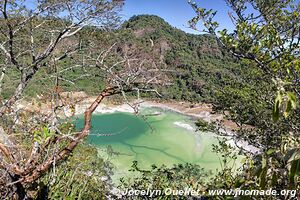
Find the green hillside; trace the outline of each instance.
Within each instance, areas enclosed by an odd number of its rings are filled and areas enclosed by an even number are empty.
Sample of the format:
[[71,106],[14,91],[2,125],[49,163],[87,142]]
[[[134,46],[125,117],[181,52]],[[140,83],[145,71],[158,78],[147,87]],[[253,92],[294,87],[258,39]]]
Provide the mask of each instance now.
[[[100,48],[94,51],[102,51],[109,48],[113,43],[117,46],[114,53],[117,57],[126,55],[142,60],[151,60],[160,67],[169,78],[168,87],[164,87],[158,88],[164,99],[184,100],[194,102],[204,102],[220,104],[218,100],[229,97],[225,93],[231,93],[237,96],[233,98],[243,98],[244,95],[249,96],[255,96],[255,88],[263,88],[264,82],[264,78],[261,72],[247,66],[248,64],[235,59],[219,47],[215,39],[209,35],[195,35],[186,33],[171,26],[160,17],[152,15],[141,15],[135,16],[124,22],[120,28],[112,32],[103,31],[93,27],[87,28],[75,39],[97,44]],[[67,70],[59,75],[59,85],[63,91],[84,91],[90,94],[97,94],[103,86],[106,78],[104,74],[99,74],[99,70],[94,68],[87,68],[83,65],[82,67]],[[40,71],[27,89],[26,94],[32,96],[49,91],[49,85],[53,85],[50,89],[55,88],[55,77],[56,71],[60,71],[81,62],[81,52],[57,64],[58,69],[48,68]],[[10,78],[10,84],[5,85],[3,94],[4,98],[8,96],[16,85],[12,84],[19,78],[15,71],[10,71],[8,74]],[[114,61],[114,57],[111,57],[105,62],[109,63]],[[222,106],[230,106],[230,100],[228,99],[228,105]]]
[[136,46],[147,54],[151,54],[161,61],[161,64],[165,66],[172,83],[169,87],[161,89],[165,99],[170,99],[195,101],[216,102],[216,96],[226,87],[234,88],[235,87],[244,88],[250,90],[254,86],[251,80],[256,80],[261,74],[258,72],[250,71],[246,64],[242,64],[233,58],[224,51],[220,49],[215,39],[209,35],[196,35],[188,34],[171,26],[159,17],[151,15],[141,15],[133,17],[123,24],[122,29],[116,32],[121,41],[125,36],[127,40],[123,40],[127,46]]

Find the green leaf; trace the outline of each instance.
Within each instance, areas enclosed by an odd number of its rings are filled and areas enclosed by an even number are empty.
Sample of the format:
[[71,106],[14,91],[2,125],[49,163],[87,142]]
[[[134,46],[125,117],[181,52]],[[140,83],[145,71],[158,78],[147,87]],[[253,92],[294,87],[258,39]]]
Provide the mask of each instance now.
[[264,189],[266,185],[267,168],[267,163],[266,158],[263,157],[262,160],[262,168],[261,172],[259,176],[259,184],[262,189]]
[[266,152],[268,156],[269,155],[270,155],[276,151],[276,149],[270,149]]
[[291,103],[291,107],[294,109],[296,109],[297,105],[297,99],[296,95],[292,92],[287,92],[287,96],[290,103]]
[[275,100],[274,108],[273,109],[273,113],[272,115],[273,121],[277,122],[279,118],[280,111],[280,107],[282,102],[282,96],[279,91]]
[[288,117],[291,110],[293,109],[295,110],[297,106],[297,99],[294,93],[290,92],[287,92],[287,103],[286,108],[284,113],[284,117],[286,118]]
[[291,162],[291,166],[289,174],[289,180],[292,184],[293,182],[294,184],[296,177],[300,175],[300,159],[296,159],[298,160],[294,160]]

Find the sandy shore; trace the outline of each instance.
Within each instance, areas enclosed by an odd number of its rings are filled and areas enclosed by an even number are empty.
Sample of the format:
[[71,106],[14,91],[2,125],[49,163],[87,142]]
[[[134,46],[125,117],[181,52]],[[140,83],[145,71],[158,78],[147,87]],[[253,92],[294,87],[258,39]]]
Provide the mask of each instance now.
[[[155,107],[163,109],[171,110],[185,115],[190,116],[196,119],[200,118],[208,122],[211,122],[217,120],[222,120],[223,116],[219,114],[212,114],[212,106],[208,104],[193,104],[185,102],[158,102],[146,100],[144,101],[137,102],[132,102],[132,104],[140,108]],[[107,101],[104,101],[99,105],[95,111],[95,113],[110,113],[118,111],[119,112],[123,112],[134,113],[134,109],[128,104],[114,105]],[[97,97],[89,97],[76,104],[75,109],[75,115],[83,114],[84,112],[94,100]]]
[[[163,102],[159,102],[148,100],[137,102],[131,103],[140,108],[153,107],[164,109],[171,110],[178,113],[189,116],[195,119],[195,120],[200,119],[205,120],[203,121],[211,122],[219,120],[226,129],[226,131],[235,131],[238,127],[235,122],[225,119],[222,114],[215,114],[212,109],[212,105],[208,104],[200,103],[194,104],[187,102],[177,102],[173,101]],[[95,113],[102,113],[123,112],[133,113],[136,111],[132,107],[127,104],[116,105],[111,103],[110,101],[104,101],[99,105],[95,111]],[[78,115],[83,114],[90,104],[94,101],[96,97],[88,97],[79,102],[75,106],[75,114]],[[65,112],[67,116],[72,114],[65,108]]]
[[[208,104],[202,103],[193,104],[188,102],[174,102],[176,101],[161,102],[146,100],[144,101],[140,101],[137,105],[137,102],[133,102],[136,106],[140,108],[155,107],[163,109],[171,110],[178,113],[192,117],[196,120],[201,119],[208,122],[212,122],[218,120],[222,122],[222,125],[225,129],[227,133],[231,133],[233,135],[238,126],[232,121],[225,119],[222,114],[215,114],[212,109],[212,105]],[[72,99],[74,107],[73,108],[68,106],[63,107],[63,111],[62,115],[69,117],[73,115],[79,115],[83,114],[88,107],[92,104],[96,97],[92,97],[80,92],[79,95],[76,93],[69,93],[65,94],[66,98]],[[117,105],[108,100],[104,100],[97,108],[94,113],[106,113],[121,112],[134,113],[135,111],[131,106],[127,104],[123,104]],[[46,101],[38,106],[35,99],[34,103],[30,102],[22,102],[17,105],[17,109],[23,109],[33,111],[39,110],[45,114],[47,113],[51,113],[51,104]],[[259,150],[249,145],[244,141],[236,141],[235,145],[233,140],[230,144],[235,146],[238,145],[243,147],[247,146],[247,150],[254,152]],[[182,126],[184,125],[180,123],[175,125]],[[184,127],[190,129],[192,127]]]
[[[224,118],[223,114],[215,114],[212,109],[212,105],[208,104],[202,103],[193,104],[188,102],[178,102],[174,101],[160,102],[149,100],[141,101],[137,105],[136,102],[132,102],[139,107],[156,107],[170,110],[192,117],[196,119],[201,119],[208,122],[212,122],[217,120],[222,121],[222,125],[228,130],[235,130],[239,127],[233,122]],[[69,117],[73,115],[78,115],[83,114],[88,107],[89,107],[97,97],[89,96],[82,92],[66,92],[61,95],[64,99],[65,102],[70,102],[67,104],[73,106],[63,106],[63,112],[59,115]],[[21,109],[28,110],[34,112],[38,112],[46,115],[52,113],[52,106],[48,99],[39,99],[40,97],[36,98],[38,99],[34,99],[30,102],[22,101],[17,104],[16,107],[17,110]],[[135,112],[133,108],[127,104],[123,104],[119,105],[113,104],[111,100],[104,99],[97,108],[94,113],[101,113],[124,112],[133,113]]]

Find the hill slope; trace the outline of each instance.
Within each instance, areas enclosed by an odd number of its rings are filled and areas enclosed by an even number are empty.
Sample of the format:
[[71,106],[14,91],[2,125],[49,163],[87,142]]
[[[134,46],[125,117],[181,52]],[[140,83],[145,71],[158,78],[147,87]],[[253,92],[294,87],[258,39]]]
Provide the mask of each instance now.
[[194,101],[216,102],[226,87],[239,90],[239,89],[251,91],[257,87],[257,83],[263,81],[262,74],[254,69],[249,70],[246,63],[242,63],[232,57],[225,51],[219,47],[215,39],[209,35],[198,35],[188,34],[171,26],[159,17],[151,15],[134,16],[123,24],[122,28],[118,32],[121,38],[124,33],[130,34],[130,40],[124,40],[125,44],[130,45],[140,45],[142,49],[152,48],[154,53],[161,62],[169,71],[169,75],[172,81],[172,85],[166,89],[162,89],[165,99],[172,99]]
[[[209,35],[196,35],[188,34],[171,26],[160,17],[151,15],[134,16],[124,23],[119,29],[112,32],[101,31],[93,27],[87,28],[81,34],[79,38],[88,38],[90,41],[99,45],[99,52],[115,43],[117,47],[115,53],[119,55],[128,55],[141,60],[154,60],[156,64],[163,68],[170,80],[170,86],[158,88],[163,95],[163,99],[170,99],[192,101],[201,101],[218,104],[218,99],[225,98],[224,93],[226,90],[233,94],[249,95],[254,96],[253,91],[262,84],[263,79],[262,74],[258,71],[248,69],[245,63],[242,64],[219,47],[215,39]],[[60,75],[60,84],[63,91],[83,90],[91,94],[97,93],[103,86],[105,81],[103,77],[97,70],[80,68],[79,69],[68,71]],[[35,76],[35,81],[27,88],[27,94],[31,96],[44,92],[47,87],[51,86],[55,87],[54,82],[54,78],[50,76],[56,72],[52,69],[45,69]],[[17,73],[10,71],[10,84],[5,86],[4,98],[8,96],[14,86],[14,82],[18,79]],[[60,70],[66,68],[80,60],[80,54],[68,59],[59,65]],[[89,75],[75,78],[85,73]],[[74,84],[65,80],[75,80]]]

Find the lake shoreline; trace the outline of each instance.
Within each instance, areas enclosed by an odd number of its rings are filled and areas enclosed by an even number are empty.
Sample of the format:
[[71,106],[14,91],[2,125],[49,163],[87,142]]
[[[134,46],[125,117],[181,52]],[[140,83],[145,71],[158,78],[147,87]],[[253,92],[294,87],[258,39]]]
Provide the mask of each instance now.
[[[239,127],[232,121],[225,119],[222,114],[215,114],[212,109],[212,105],[208,104],[200,103],[178,102],[174,101],[163,101],[165,102],[150,100],[143,100],[131,102],[129,103],[133,105],[122,103],[124,104],[114,104],[108,100],[100,104],[94,113],[97,114],[103,114],[107,113],[120,112],[134,113],[137,111],[131,106],[135,106],[139,109],[146,108],[157,108],[171,111],[183,115],[190,117],[195,121],[201,119],[207,122],[220,121],[223,127],[225,127],[220,130],[227,133],[230,137],[234,135],[235,130]],[[228,141],[229,146],[242,147],[247,151],[255,154],[259,153],[259,149],[249,144],[245,141],[241,140],[232,139]],[[76,105],[75,110],[75,114],[83,114],[86,108],[93,102],[96,97],[89,97],[81,103]]]
[[[170,110],[177,113],[188,116],[195,120],[201,119],[207,122],[221,121],[226,130],[232,132],[238,128],[237,124],[232,121],[225,119],[223,114],[215,113],[213,112],[212,105],[204,103],[193,103],[180,101],[180,102],[169,100],[171,101],[158,101],[146,99],[147,100],[143,100],[130,102],[131,105],[125,103],[119,104],[115,104],[108,100],[101,102],[97,108],[94,113],[99,114],[116,112],[120,112],[135,113],[139,109],[144,107],[148,108],[149,107],[154,107],[162,109]],[[79,115],[84,113],[89,106],[97,97],[88,97],[75,104],[75,115]],[[137,110],[132,107],[136,106]]]
[[[117,104],[109,98],[108,98],[101,102],[94,112],[94,114],[101,114],[118,112],[135,113],[142,108],[158,108],[168,110],[184,115],[191,117],[195,121],[199,119],[209,122],[220,121],[223,128],[222,131],[226,132],[229,136],[231,135],[233,136],[238,128],[237,124],[232,121],[225,119],[224,115],[213,112],[212,106],[211,104],[201,103],[179,102],[171,100],[167,101],[163,101],[144,99],[146,100],[133,101],[128,104],[122,103]],[[66,100],[72,104],[72,106],[63,106],[63,112],[60,114],[62,118],[67,117],[71,117],[75,115],[80,115],[84,114],[85,110],[94,102],[97,97],[95,96],[89,96],[83,92],[65,92],[60,95]],[[46,99],[43,100],[38,98],[34,99],[30,102],[23,101],[18,103],[15,108],[19,110],[22,109],[33,112],[40,112],[49,115],[52,111],[51,103]],[[256,148],[244,142],[246,141],[236,141],[234,138],[230,143],[231,146],[241,146],[246,147],[246,150],[255,154],[256,154],[260,151]]]

